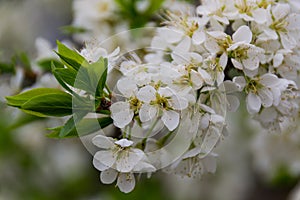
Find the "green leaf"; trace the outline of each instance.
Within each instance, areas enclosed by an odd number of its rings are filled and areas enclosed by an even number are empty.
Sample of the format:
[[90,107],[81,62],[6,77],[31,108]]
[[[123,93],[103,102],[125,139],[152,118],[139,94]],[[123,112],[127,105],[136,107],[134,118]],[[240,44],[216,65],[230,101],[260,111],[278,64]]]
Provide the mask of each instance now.
[[0,73],[9,73],[14,74],[15,72],[15,68],[13,64],[11,63],[0,62]]
[[51,138],[63,138],[76,137],[83,136],[94,133],[95,132],[108,126],[113,123],[113,120],[109,117],[102,117],[104,118],[92,119],[86,118],[81,120],[74,128],[65,135],[63,136],[60,134],[64,126],[56,127],[51,129],[49,129],[53,131],[49,134],[47,136]]
[[58,50],[57,55],[61,58],[62,62],[68,67],[75,69],[77,71],[79,70],[81,66],[83,66],[87,64],[87,62],[84,57],[82,57],[79,53],[74,50],[72,50],[67,47],[63,44],[58,41],[57,40]]
[[64,93],[52,93],[54,94],[49,94],[39,95],[30,99],[24,103],[21,107],[21,109],[30,114],[32,114],[41,117],[52,116],[56,116],[58,117],[70,115],[73,113],[72,101],[72,97],[70,94]]
[[30,70],[31,70],[31,63],[29,58],[27,54],[23,52],[18,56],[19,58],[19,62],[20,60],[21,64],[25,69]]
[[[101,57],[98,61],[89,65],[87,69],[89,74],[90,79],[90,83],[93,88],[92,87],[92,91],[96,92],[96,96],[100,96],[103,92],[103,89],[105,85],[107,77],[107,67],[108,63],[106,58]],[[94,87],[95,85],[96,87],[96,88]]]
[[62,76],[60,76],[56,73],[55,72],[55,71],[57,68],[53,62],[52,61],[51,66],[52,72],[54,76],[61,86],[71,93],[73,93],[73,91],[66,85],[64,81],[61,77]]
[[52,72],[53,73],[60,77],[60,79],[66,83],[71,86],[74,86],[74,83],[77,75],[77,71],[73,70],[75,69],[69,68],[54,68]]
[[38,66],[47,71],[51,71],[51,67],[52,63],[58,68],[62,68],[65,66],[62,63],[55,59],[48,58],[50,59],[43,59],[38,61],[37,64]]
[[59,133],[59,137],[64,137],[68,135],[74,130],[76,125],[87,113],[88,112],[76,112],[78,113],[74,113],[74,114],[65,124],[62,128]]
[[71,26],[72,25],[68,26],[64,26],[59,29],[65,34],[72,35],[70,34],[80,33],[84,33],[88,31],[88,30],[82,27]]
[[7,103],[8,105],[16,107],[20,107],[25,103],[32,98],[33,98],[40,95],[51,94],[59,94],[66,93],[58,89],[52,88],[35,88],[37,89],[33,89],[14,96],[8,96],[6,97]]
[[164,2],[164,0],[150,0],[150,4],[148,8],[146,9],[145,14],[149,16],[153,15],[160,7],[161,9],[161,7]]

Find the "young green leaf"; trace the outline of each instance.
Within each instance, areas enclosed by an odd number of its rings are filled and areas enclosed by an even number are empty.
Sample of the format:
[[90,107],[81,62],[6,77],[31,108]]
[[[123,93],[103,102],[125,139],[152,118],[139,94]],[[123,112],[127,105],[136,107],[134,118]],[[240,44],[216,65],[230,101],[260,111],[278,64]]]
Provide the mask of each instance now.
[[8,105],[16,107],[20,107],[25,103],[32,98],[36,97],[37,96],[48,94],[64,94],[66,93],[58,89],[52,88],[35,88],[37,89],[33,89],[14,96],[8,96],[6,97],[7,103]]
[[57,54],[61,59],[62,61],[67,67],[75,69],[77,71],[79,70],[81,66],[83,66],[87,64],[87,62],[84,57],[82,57],[79,53],[75,51],[70,49],[63,44],[61,42],[57,41],[58,50]]
[[84,33],[88,31],[88,30],[82,27],[71,26],[70,24],[70,26],[66,26],[60,27],[60,30],[65,34],[72,35],[70,34],[80,33]]
[[39,60],[37,63],[38,66],[47,71],[51,71],[51,66],[52,62],[57,68],[62,68],[65,66],[62,63],[55,59],[41,59],[43,60]]
[[103,92],[103,89],[105,85],[107,77],[107,67],[108,63],[106,58],[101,57],[98,61],[94,63],[89,65],[87,69],[88,69],[89,76],[90,78],[90,83],[92,87],[96,86],[96,88],[93,88],[93,91],[96,92],[96,96],[100,96]]
[[71,115],[73,111],[72,101],[72,97],[70,94],[64,93],[53,93],[51,94],[47,94],[39,95],[30,99],[24,103],[21,107],[21,109],[30,114],[34,114],[34,115],[42,117],[51,116],[55,116],[59,117],[64,116]]
[[78,122],[82,120],[82,118],[88,113],[86,112],[76,112],[78,113],[74,113],[74,114],[65,124],[60,130],[59,135],[59,137],[64,137],[70,134],[76,127],[75,127]]
[[61,86],[71,93],[73,93],[73,92],[70,88],[64,81],[61,77],[62,76],[60,76],[56,73],[55,72],[56,68],[57,69],[56,65],[52,62],[51,65],[52,72],[54,76]]

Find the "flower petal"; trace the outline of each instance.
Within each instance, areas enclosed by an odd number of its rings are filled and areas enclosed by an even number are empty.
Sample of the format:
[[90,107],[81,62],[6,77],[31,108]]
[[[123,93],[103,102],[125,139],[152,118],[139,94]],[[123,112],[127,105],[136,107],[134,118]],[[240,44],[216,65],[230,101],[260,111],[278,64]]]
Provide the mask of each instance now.
[[172,108],[176,109],[177,110],[183,110],[188,107],[188,101],[184,98],[178,95],[174,95],[170,98],[172,99],[169,101]]
[[130,109],[130,104],[127,102],[117,102],[113,104],[112,104],[110,108],[111,112],[111,118],[115,121],[113,121],[115,126],[120,127],[118,128],[123,128],[131,122],[134,115],[133,111],[131,110]]
[[252,71],[257,69],[259,66],[259,58],[256,56],[249,56],[249,58],[242,60],[242,62],[245,68]]
[[146,162],[141,161],[134,167],[133,171],[139,173],[151,172],[155,172],[156,170],[156,168],[152,165]]
[[126,97],[128,98],[132,96],[136,93],[138,89],[136,84],[132,79],[128,78],[124,78],[120,79],[117,83],[117,87],[120,92]]
[[240,102],[238,98],[239,97],[237,97],[233,95],[227,95],[227,100],[228,104],[227,107],[229,112],[233,112],[237,111],[238,107],[240,106]]
[[252,33],[249,27],[245,25],[242,26],[234,33],[232,37],[233,37],[233,41],[236,42],[242,42],[250,44],[249,43],[251,42],[252,38]]
[[94,156],[93,161],[93,165],[97,170],[102,171],[107,170],[109,167],[101,163],[98,159],[99,158],[95,158]]
[[261,100],[262,105],[267,108],[268,107],[270,107],[273,103],[273,95],[271,91],[267,88],[263,88],[258,90],[258,94]]
[[250,92],[247,97],[246,99],[247,105],[247,109],[250,114],[254,114],[258,112],[259,112],[259,111],[261,107],[261,99],[255,94],[251,92]]
[[232,58],[231,61],[235,68],[242,70],[243,70],[243,66],[242,63],[238,62],[237,60]]
[[171,131],[172,131],[178,126],[179,122],[179,113],[178,113],[174,111],[170,110],[166,111],[168,110],[164,111],[161,119],[167,128]]
[[198,31],[194,32],[194,33],[192,37],[193,42],[195,45],[199,45],[203,43],[205,41],[206,37],[205,33],[202,31]]
[[179,42],[182,38],[184,34],[183,33],[178,31],[179,30],[175,30],[165,27],[158,29],[159,35],[160,36],[167,42],[172,44],[175,43]]
[[156,106],[153,106],[147,103],[142,105],[139,111],[139,115],[141,122],[146,122],[152,120],[157,115],[158,109]]
[[135,185],[135,178],[133,174],[134,173],[121,173],[118,177],[117,181],[117,185],[122,192],[127,193],[131,192],[134,189]]
[[133,143],[134,142],[126,139],[123,139],[113,142],[121,147],[128,147],[132,146]]
[[116,157],[113,153],[112,151],[108,150],[103,150],[105,151],[100,151],[96,152],[95,156],[94,154],[94,159],[95,159],[101,163],[102,164],[108,167],[112,167],[112,166],[115,162],[116,161]]
[[131,172],[137,163],[142,159],[144,154],[143,151],[136,149],[132,149],[128,150],[125,150],[118,155],[118,159],[116,161],[116,170],[120,172],[125,173]]
[[270,87],[272,87],[278,85],[279,81],[279,80],[277,76],[273,74],[267,73],[260,77],[260,83],[265,86]]
[[156,99],[156,91],[152,86],[148,85],[146,85],[146,86],[140,89],[137,94],[137,98],[142,101],[148,103],[152,102],[151,101]]
[[109,184],[113,183],[116,179],[118,175],[118,172],[115,170],[111,168],[110,168],[106,170],[101,172],[100,177],[101,182],[104,184]]
[[113,138],[104,136],[102,135],[98,135],[96,136],[92,139],[92,143],[98,147],[105,149],[108,149],[113,147],[114,146],[114,142]]

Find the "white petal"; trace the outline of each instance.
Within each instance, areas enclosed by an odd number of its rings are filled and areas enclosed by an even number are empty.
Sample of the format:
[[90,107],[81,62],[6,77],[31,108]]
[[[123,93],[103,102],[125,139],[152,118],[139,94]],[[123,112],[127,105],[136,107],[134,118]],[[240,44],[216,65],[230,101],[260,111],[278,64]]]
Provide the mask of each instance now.
[[273,103],[273,96],[272,92],[268,89],[267,88],[263,88],[258,90],[258,94],[261,100],[262,105],[267,108],[268,107],[270,107]]
[[161,119],[167,128],[171,131],[172,131],[178,126],[179,122],[179,113],[176,112],[171,110],[167,110],[169,111],[165,111],[164,110],[163,115]]
[[117,102],[113,104],[112,104],[110,108],[111,112],[111,116],[114,121],[114,125],[120,128],[123,128],[131,122],[134,115],[133,111],[131,109],[130,111],[130,106],[128,102]]
[[256,9],[253,11],[252,12],[253,17],[255,21],[259,24],[262,24],[266,22],[267,20],[267,14],[268,14],[266,10],[262,8],[257,8],[259,9]]
[[101,163],[98,159],[94,157],[93,160],[93,165],[97,170],[102,171],[109,169],[109,167]]
[[156,36],[154,37],[153,38],[151,42],[151,48],[159,50],[166,50],[168,47],[168,43],[163,38]]
[[252,39],[252,33],[249,27],[244,25],[245,26],[242,26],[234,33],[232,37],[233,37],[233,41],[236,42],[241,42],[250,43]]
[[191,70],[190,74],[192,85],[195,90],[200,89],[203,85],[204,81],[201,75],[199,75],[201,74],[195,71],[196,70]]
[[199,129],[200,129],[204,130],[208,128],[210,120],[210,115],[208,114],[204,114],[201,118],[199,124]]
[[113,167],[111,166],[115,163],[116,159],[116,156],[112,153],[114,152],[107,150],[109,151],[100,151],[96,152],[95,156],[94,154],[94,159],[95,159],[107,167]]
[[127,193],[131,192],[134,189],[135,185],[135,178],[133,174],[134,173],[121,173],[118,177],[117,181],[117,185],[122,192]]
[[102,135],[99,135],[95,136],[92,140],[93,144],[97,146],[98,147],[105,149],[108,149],[113,147],[114,146],[114,142],[113,138],[104,136]]
[[173,95],[171,98],[170,102],[170,106],[175,109],[178,110],[183,110],[188,107],[188,101],[184,98],[178,95]]
[[258,112],[259,112],[259,111],[261,107],[261,99],[255,94],[251,92],[250,92],[247,97],[246,99],[247,105],[247,109],[250,114],[254,114]]
[[274,106],[278,106],[281,100],[281,92],[279,88],[272,88],[272,91],[271,89],[273,96],[273,104]]
[[183,33],[176,30],[174,30],[169,28],[163,27],[158,29],[159,35],[160,36],[167,42],[172,44],[175,43],[179,42],[182,38],[184,34]]
[[156,99],[156,91],[152,86],[148,85],[146,85],[146,86],[140,89],[137,94],[137,98],[141,101],[148,103],[149,103],[154,100]]
[[203,60],[202,56],[198,53],[190,52],[192,53],[189,53],[190,60],[194,63],[198,63],[197,64],[202,62]]
[[290,8],[289,4],[277,3],[279,4],[277,4],[273,7],[272,8],[272,15],[274,16],[275,20],[278,20],[283,18],[290,13]]
[[204,81],[208,84],[213,85],[214,84],[211,76],[207,71],[202,69],[198,68],[198,71],[202,77]]
[[128,147],[132,146],[133,143],[134,142],[126,139],[122,139],[120,140],[114,142],[114,143],[122,147]]
[[226,65],[227,67],[228,57],[226,53],[223,53],[220,58],[219,63],[220,66],[224,69],[225,69]]
[[258,57],[254,56],[256,57],[250,57],[244,60],[242,60],[242,62],[245,68],[252,71],[257,69],[259,66],[259,61]]
[[138,89],[136,84],[132,79],[128,78],[124,78],[120,79],[117,83],[117,87],[120,92],[126,97],[128,98],[132,96],[136,93]]
[[110,168],[106,170],[101,172],[100,177],[101,182],[104,184],[109,184],[113,183],[116,179],[118,175],[118,172],[115,170],[111,168]]
[[232,58],[231,61],[235,68],[242,70],[243,70],[243,66],[242,63],[238,62],[237,60]]
[[174,92],[171,88],[167,87],[162,87],[158,89],[158,93],[162,96],[167,97],[171,97],[169,96],[175,95],[175,90]]
[[300,26],[300,15],[295,13],[293,13],[289,15],[286,20],[288,21],[288,24],[287,29],[292,30],[299,30]]
[[284,57],[282,54],[276,54],[273,58],[273,66],[276,68],[280,66],[282,64]]
[[237,77],[235,77],[234,76],[233,81],[229,81],[229,80],[224,81],[224,85],[226,93],[226,94],[230,94],[235,92],[240,91],[245,87],[246,83],[245,79],[243,78],[245,77],[239,76],[240,77],[241,77],[244,82],[242,83],[244,83],[242,87],[241,88],[240,83],[238,86],[236,82],[233,82]]
[[233,112],[237,111],[238,107],[239,107],[240,103],[239,99],[235,96],[233,95],[229,95],[227,96],[228,106],[228,111]]
[[278,114],[275,108],[273,107],[269,108],[267,108],[263,109],[259,116],[260,119],[265,123],[269,123],[273,121],[277,118]]
[[275,30],[269,28],[265,28],[264,31],[264,32],[267,36],[267,39],[264,40],[277,40],[278,38],[278,36]]
[[116,161],[116,170],[120,172],[125,173],[131,172],[137,163],[142,159],[144,155],[143,151],[136,149],[131,149],[122,152],[118,155],[118,159]]
[[210,121],[214,124],[219,124],[222,123],[220,124],[224,123],[225,120],[223,119],[225,118],[217,114],[212,114],[210,117]]
[[174,52],[179,52],[177,53],[185,52],[189,52],[191,45],[191,38],[186,36],[187,37],[183,37],[185,38],[175,47]]
[[155,118],[158,112],[158,108],[155,106],[153,106],[149,104],[143,104],[140,109],[139,111],[139,115],[141,122],[146,122],[151,120]]
[[260,83],[265,86],[270,87],[271,87],[275,86],[279,84],[279,80],[277,76],[273,74],[267,73],[269,74],[264,74],[264,75],[260,77]]
[[151,172],[155,172],[156,170],[156,168],[152,165],[148,163],[141,161],[134,167],[133,171],[139,173]]
[[294,37],[291,36],[287,33],[280,32],[279,34],[281,39],[282,46],[286,49],[290,50],[294,48],[296,46],[297,42]]
[[194,32],[194,33],[192,37],[193,42],[195,45],[199,45],[203,43],[205,41],[206,37],[204,32],[202,31],[198,31]]

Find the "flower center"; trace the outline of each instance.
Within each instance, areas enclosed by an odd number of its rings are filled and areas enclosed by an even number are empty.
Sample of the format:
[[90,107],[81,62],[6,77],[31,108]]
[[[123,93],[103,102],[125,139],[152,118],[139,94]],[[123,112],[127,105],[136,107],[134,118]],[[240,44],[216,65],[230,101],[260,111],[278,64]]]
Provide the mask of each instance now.
[[248,14],[246,15],[252,16],[251,10],[253,9],[253,6],[247,4],[247,0],[243,0],[239,5],[237,4],[235,4],[235,6],[239,11],[239,13],[244,14]]
[[276,21],[275,21],[270,25],[271,26],[269,27],[277,32],[281,32],[285,33],[288,32],[286,28],[288,24],[288,22],[283,18],[281,19],[280,19]]
[[142,105],[142,102],[138,99],[139,98],[134,97],[130,98],[129,103],[130,105],[130,109],[133,110],[135,114],[137,114]]
[[243,59],[247,59],[248,57],[247,50],[250,48],[248,47],[246,48],[238,48],[232,51],[228,52],[228,57],[231,58],[243,60]]
[[247,93],[251,92],[255,94],[257,94],[259,89],[263,87],[257,80],[250,80],[247,85],[245,89],[246,93],[249,94]]
[[224,38],[226,39],[219,39],[218,38],[217,43],[221,48],[223,52],[226,51],[226,48],[227,50],[232,43],[232,40],[230,36],[228,35]]
[[150,102],[151,105],[159,105],[161,108],[169,110],[167,109],[171,109],[171,108],[168,101],[169,98],[167,97],[162,96],[158,93],[156,93],[156,100]]

